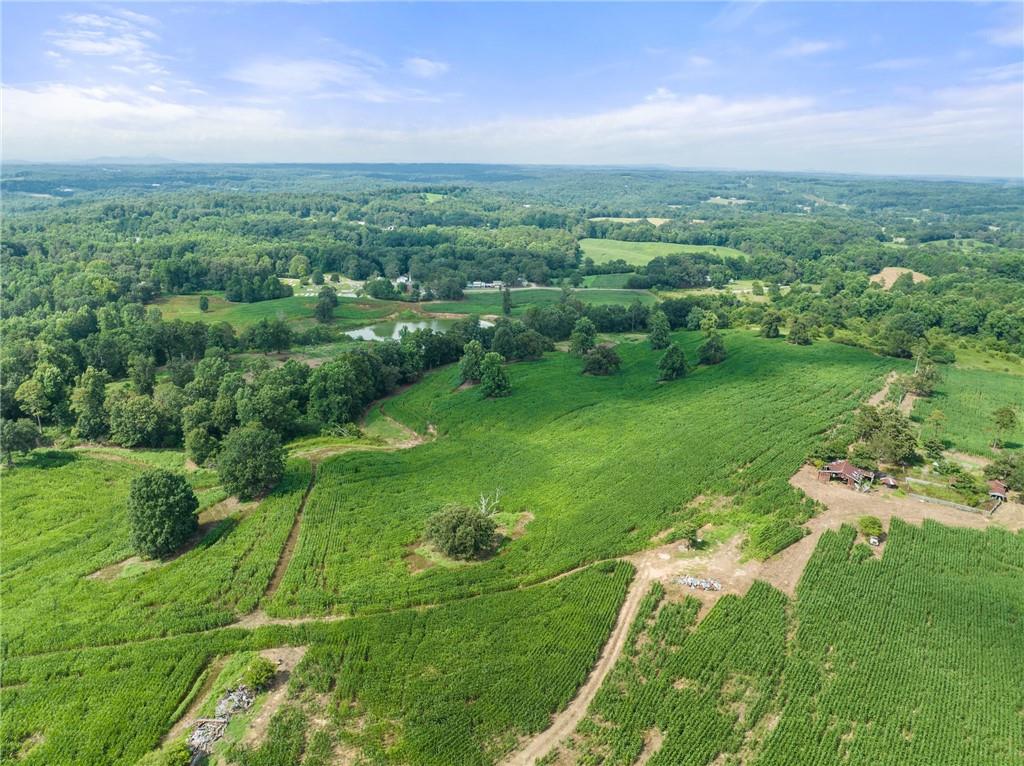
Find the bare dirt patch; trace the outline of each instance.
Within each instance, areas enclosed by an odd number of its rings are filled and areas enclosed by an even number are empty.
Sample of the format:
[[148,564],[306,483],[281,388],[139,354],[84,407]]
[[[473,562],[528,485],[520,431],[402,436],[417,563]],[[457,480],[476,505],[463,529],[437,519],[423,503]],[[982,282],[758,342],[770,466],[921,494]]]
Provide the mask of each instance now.
[[991,458],[980,456],[949,450],[944,452],[944,457],[950,460],[964,464],[970,467],[983,468],[991,464],[992,462]]
[[930,277],[922,273],[903,267],[885,267],[879,272],[869,277],[871,282],[880,285],[884,290],[889,290],[897,279],[904,274],[908,273],[912,275],[913,284],[916,284],[930,280]]
[[635,766],[642,766],[648,762],[660,749],[664,740],[663,733],[656,727],[645,732],[643,749],[635,762]]
[[878,406],[885,402],[889,394],[890,388],[899,376],[896,371],[890,371],[886,378],[882,388],[868,399],[868,404],[872,406]]
[[86,579],[108,582],[119,578],[127,567],[137,564],[143,564],[143,559],[136,555],[125,559],[102,568],[86,576]]
[[291,673],[304,656],[309,647],[304,646],[280,647],[260,651],[261,656],[277,664],[277,671],[272,682],[270,692],[250,722],[245,733],[240,740],[243,745],[257,747],[265,740],[270,721],[287,697],[288,683]]

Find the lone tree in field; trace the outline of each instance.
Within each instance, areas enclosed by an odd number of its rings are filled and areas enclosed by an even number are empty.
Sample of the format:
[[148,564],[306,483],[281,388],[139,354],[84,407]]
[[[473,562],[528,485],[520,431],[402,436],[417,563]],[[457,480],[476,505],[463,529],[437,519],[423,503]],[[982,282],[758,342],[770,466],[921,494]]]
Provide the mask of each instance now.
[[334,289],[328,286],[323,286],[319,292],[317,303],[315,309],[315,318],[322,323],[327,323],[333,320],[334,316],[334,310],[338,304],[338,300],[337,295]]
[[504,364],[504,357],[494,352],[488,352],[483,358],[480,367],[481,390],[484,396],[490,398],[508,396],[511,392],[511,385]]
[[592,321],[586,317],[580,317],[576,322],[570,337],[570,352],[577,356],[585,356],[596,346],[596,327]]
[[708,331],[706,340],[698,349],[698,360],[700,364],[707,365],[713,365],[718,364],[725,360],[726,356],[726,349],[721,335],[715,330]]
[[199,298],[198,306],[201,312],[207,312],[209,309],[209,298],[204,295]]
[[197,529],[198,524],[195,512],[198,507],[198,501],[194,492],[183,475],[162,469],[157,469],[143,472],[131,482],[127,506],[129,519],[131,545],[137,553],[148,558],[161,558],[171,553],[187,540]]
[[245,426],[233,429],[224,440],[217,458],[218,473],[222,483],[229,492],[243,500],[251,499],[274,486],[284,474],[284,451],[277,433],[255,424]]
[[863,516],[858,519],[858,527],[862,534],[867,537],[877,537],[881,536],[883,529],[880,519],[874,516]]
[[789,331],[786,338],[787,342],[797,345],[810,345],[813,341],[813,329],[808,319],[802,316],[797,316],[792,320]]
[[648,339],[651,348],[655,350],[663,349],[668,347],[671,341],[670,336],[670,327],[668,319],[663,311],[658,310],[652,312],[648,321],[649,333]]
[[482,374],[482,364],[485,354],[483,346],[478,340],[471,340],[464,345],[463,350],[463,355],[459,361],[460,376],[463,383],[476,383],[480,381]]
[[451,558],[464,559],[478,558],[490,551],[493,547],[496,527],[493,518],[479,509],[460,505],[448,505],[430,517],[427,523],[426,536],[440,551]]
[[603,376],[610,375],[618,371],[621,366],[621,359],[615,350],[609,346],[598,346],[586,355],[582,373],[592,375]]
[[660,380],[669,381],[684,377],[688,371],[688,365],[682,348],[677,344],[673,343],[669,347],[659,362]]
[[26,454],[38,445],[39,434],[36,425],[27,419],[10,420],[6,419],[0,421],[0,450],[8,466],[14,466],[13,457],[15,453]]
[[761,335],[766,338],[778,338],[780,335],[780,329],[783,322],[783,317],[781,313],[773,309],[767,309],[764,313],[761,323]]
[[1008,405],[999,408],[994,411],[992,415],[993,423],[995,427],[996,435],[992,446],[998,448],[1002,447],[1004,442],[1004,437],[1013,430],[1017,426],[1018,420],[1017,414],[1014,407]]

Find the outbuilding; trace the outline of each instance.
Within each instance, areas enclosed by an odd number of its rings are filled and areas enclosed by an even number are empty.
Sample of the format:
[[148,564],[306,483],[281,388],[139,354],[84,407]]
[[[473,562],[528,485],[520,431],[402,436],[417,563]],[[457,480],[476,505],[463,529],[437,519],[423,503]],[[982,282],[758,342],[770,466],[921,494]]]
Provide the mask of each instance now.
[[836,460],[822,467],[818,472],[818,481],[827,482],[837,479],[844,481],[848,486],[859,488],[866,484],[870,484],[875,478],[875,473],[858,467],[846,460]]
[[1008,488],[1005,483],[999,480],[990,480],[988,483],[990,497],[1006,502],[1008,498]]

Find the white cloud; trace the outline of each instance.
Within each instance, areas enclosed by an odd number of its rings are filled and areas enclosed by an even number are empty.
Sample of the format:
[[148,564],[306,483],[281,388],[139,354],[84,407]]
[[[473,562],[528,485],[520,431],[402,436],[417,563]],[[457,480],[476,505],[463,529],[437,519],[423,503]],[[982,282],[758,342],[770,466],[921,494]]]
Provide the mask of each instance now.
[[70,160],[106,154],[151,154],[198,161],[409,161],[664,164],[680,166],[722,166],[780,170],[820,170],[887,173],[933,173],[971,175],[1019,175],[1024,164],[1020,102],[1020,80],[943,90],[897,106],[834,110],[805,97],[763,95],[756,98],[730,98],[709,94],[678,94],[662,87],[633,104],[598,112],[530,119],[507,118],[434,129],[386,127],[340,120],[305,120],[281,106],[282,101],[189,103],[174,95],[125,87],[94,88],[59,85],[5,89],[3,104],[5,154],[30,159]]
[[345,98],[373,103],[438,100],[431,95],[419,90],[391,87],[379,81],[377,66],[364,59],[353,57],[347,60],[266,58],[251,61],[236,67],[226,74],[227,78],[264,92],[282,96],[301,96],[321,98]]
[[783,48],[778,50],[777,55],[786,58],[795,58],[816,55],[830,51],[841,49],[843,46],[842,42],[821,40],[798,40]]
[[928,59],[920,57],[908,57],[904,58],[894,58],[881,60],[865,66],[865,69],[884,71],[901,71],[919,69],[923,67],[929,63]]
[[413,57],[405,60],[403,67],[406,72],[415,77],[423,79],[432,79],[444,74],[449,70],[449,65],[445,62],[419,57]]
[[690,55],[687,61],[690,67],[704,69],[713,65],[713,61],[709,58],[699,55]]
[[983,35],[991,44],[1003,47],[1017,47],[1024,46],[1024,25],[1020,21],[1003,26],[995,27],[984,30]]

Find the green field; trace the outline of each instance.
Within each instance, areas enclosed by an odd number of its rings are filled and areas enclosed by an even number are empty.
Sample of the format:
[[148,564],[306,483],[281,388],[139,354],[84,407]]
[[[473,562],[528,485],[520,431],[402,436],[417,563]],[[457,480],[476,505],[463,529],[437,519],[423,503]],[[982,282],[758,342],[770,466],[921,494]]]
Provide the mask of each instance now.
[[[203,313],[199,308],[199,295],[178,295],[160,299],[151,304],[160,310],[165,320],[203,321],[209,323],[226,322],[241,330],[264,319],[281,319],[310,325],[314,323],[314,311],[317,299],[313,297],[295,296],[251,303],[234,303],[225,300],[222,295],[211,293],[207,295],[209,302],[209,310]],[[339,297],[339,305],[335,310],[335,326],[344,329],[365,325],[388,316],[401,308],[401,304],[388,301],[378,301],[368,298]]]
[[[180,452],[38,452],[4,472],[3,511],[19,515],[0,541],[4,567],[0,590],[5,605],[1,756],[32,764],[132,764],[154,749],[196,694],[213,659],[271,646],[304,645],[309,651],[292,676],[290,701],[274,718],[270,743],[241,757],[243,763],[310,764],[310,752],[357,747],[371,763],[492,764],[526,735],[542,730],[582,683],[607,639],[633,570],[609,559],[649,546],[658,532],[664,541],[689,520],[715,523],[715,538],[746,530],[746,554],[762,558],[798,539],[812,505],[786,481],[831,425],[847,416],[865,391],[877,390],[891,363],[855,348],[822,343],[802,348],[733,330],[724,334],[730,358],[668,385],[656,383],[658,354],[642,343],[620,342],[623,372],[610,378],[582,377],[579,359],[560,353],[510,368],[513,396],[484,400],[476,390],[456,390],[454,368],[444,368],[376,408],[367,425],[368,435],[385,440],[403,435],[381,412],[423,433],[433,424],[438,437],[411,450],[350,452],[323,460],[312,483],[308,462],[292,459],[285,481],[268,499],[210,526],[199,544],[173,561],[98,580],[88,576],[128,557],[124,504],[128,480],[149,465],[180,465]],[[692,604],[661,608],[656,636],[681,668],[709,691],[664,696],[663,712],[690,729],[660,757],[660,763],[705,763],[696,754],[737,744],[729,713],[707,713],[725,686],[729,696],[750,688],[749,715],[769,716],[780,680],[788,684],[785,598],[758,585],[744,599],[725,598],[688,639],[672,639],[673,630],[691,634]],[[500,487],[507,516],[529,515],[523,533],[481,563],[414,570],[408,556],[421,542],[424,521],[440,504],[471,501]],[[348,619],[241,629],[230,624],[257,609],[273,617],[340,615]],[[296,546],[278,589],[267,598],[267,587],[308,487]],[[626,704],[601,694],[608,723],[618,722]],[[634,753],[647,728],[622,733],[621,753]],[[692,360],[700,334],[676,333]],[[193,480],[203,491],[216,491],[207,472],[196,472]],[[699,496],[721,499],[712,509],[690,502]]]
[[733,248],[718,246],[665,243],[661,242],[634,242],[604,239],[584,238],[579,241],[584,257],[588,257],[598,264],[620,259],[629,264],[640,266],[645,265],[655,257],[686,253],[712,253],[718,256],[728,256],[740,258],[747,258],[744,253]]
[[1010,405],[1018,408],[1018,427],[1003,437],[1009,449],[1024,449],[1024,385],[1024,376],[976,369],[966,369],[955,366],[942,366],[943,381],[932,397],[918,400],[913,411],[913,417],[922,423],[936,408],[946,416],[942,438],[952,443],[954,449],[980,455],[989,455],[995,433],[992,414],[998,408]]
[[[466,291],[465,298],[459,301],[435,301],[421,304],[425,311],[443,313],[500,315],[502,311],[502,293],[497,290]],[[648,291],[617,289],[581,289],[575,291],[574,296],[582,302],[597,305],[628,304],[635,300],[639,300],[647,305],[653,305],[657,299]],[[561,290],[553,288],[526,288],[511,290],[512,316],[520,315],[531,306],[540,306],[558,303],[561,299]]]
[[[498,590],[541,579],[581,564],[645,547],[653,535],[676,526],[694,513],[686,504],[699,494],[732,498],[717,521],[750,528],[749,554],[766,556],[801,536],[794,524],[806,518],[810,507],[787,482],[826,428],[853,410],[860,391],[877,390],[888,366],[884,360],[848,347],[821,343],[807,348],[760,340],[747,333],[729,333],[730,360],[670,385],[657,384],[657,354],[641,343],[619,344],[624,372],[610,378],[581,377],[579,361],[565,354],[549,354],[543,361],[510,367],[514,395],[503,400],[482,400],[475,390],[455,392],[454,370],[442,370],[383,406],[386,413],[424,434],[432,423],[440,436],[415,450],[383,454],[353,453],[323,464],[307,506],[294,559],[267,611],[277,615],[365,612],[448,599],[465,593]],[[509,507],[534,514],[526,535],[503,549],[502,555],[477,566],[412,573],[404,557],[419,541],[425,519],[441,504],[468,501],[501,487]],[[691,360],[700,334],[679,334]],[[339,545],[334,531],[345,529],[345,545]]]
[[894,520],[883,559],[876,559],[865,545],[854,546],[855,532],[849,527],[824,533],[799,585],[795,606],[776,590],[757,582],[745,597],[724,596],[695,630],[696,600],[668,604],[656,584],[635,621],[627,650],[603,685],[574,739],[571,763],[633,764],[656,731],[661,745],[648,762],[652,766],[693,766],[752,763],[756,766],[829,766],[842,763],[893,766],[1008,766],[1024,764],[1024,731],[1020,717],[1024,684],[1021,571],[1024,561],[1024,537],[995,529],[984,532],[948,528],[926,521],[921,529]]
[[585,288],[605,288],[620,289],[625,287],[629,279],[634,275],[631,273],[624,273],[620,274],[608,274],[590,275],[583,278],[583,284]]

